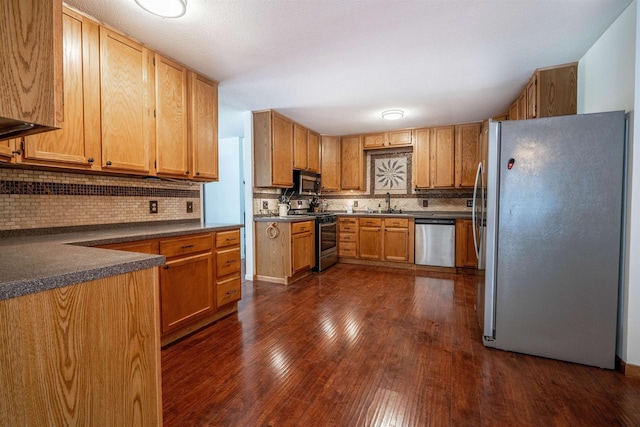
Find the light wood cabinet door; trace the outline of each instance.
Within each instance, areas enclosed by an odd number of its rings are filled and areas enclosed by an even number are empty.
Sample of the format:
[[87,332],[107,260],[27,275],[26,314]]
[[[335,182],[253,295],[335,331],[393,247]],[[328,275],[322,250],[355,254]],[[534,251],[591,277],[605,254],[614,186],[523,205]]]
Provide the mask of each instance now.
[[11,139],[5,140],[0,141],[0,163],[15,163],[15,159],[18,154],[16,152],[16,145],[19,146],[19,140],[15,139]]
[[42,130],[59,127],[62,121],[62,24],[62,0],[43,1],[5,0],[0,3],[0,62],[1,89],[0,94],[0,121],[7,125],[19,125],[25,122],[38,124]]
[[340,169],[341,171],[340,160],[341,150],[340,137],[328,136],[321,136],[321,191],[340,191]]
[[458,219],[456,222],[456,228],[455,232],[456,238],[455,248],[456,260],[456,267],[464,267],[477,268],[477,261],[474,244],[473,235],[473,225],[472,220],[466,219]]
[[527,85],[525,89],[526,97],[526,106],[525,119],[533,119],[537,117],[537,72],[531,78]]
[[106,28],[100,26],[100,52],[101,112],[102,170],[123,171],[148,174],[150,170],[150,156],[152,140],[155,132],[151,115],[153,110],[152,105],[153,84],[154,76],[149,51],[144,47]]
[[364,182],[364,156],[362,139],[361,135],[341,137],[341,161],[340,159],[341,169],[340,173],[341,179],[341,190],[355,190],[362,191],[365,189]]
[[536,117],[539,118],[573,114],[577,114],[577,84],[578,62],[536,70],[537,81],[535,90],[536,96]]
[[519,118],[519,107],[518,100],[516,100],[509,106],[508,115],[508,120],[518,120]]
[[382,236],[381,227],[377,226],[360,226],[358,232],[358,257],[362,259],[380,260],[382,256]]
[[455,186],[459,188],[464,187],[473,188],[474,184],[479,160],[478,155],[480,140],[480,136],[482,124],[478,122],[469,124],[457,125],[455,133],[456,137],[455,158],[456,156],[455,173]]
[[412,145],[412,131],[409,129],[405,130],[392,131],[388,132],[389,147],[408,146]]
[[386,132],[382,132],[380,133],[365,134],[363,137],[363,145],[364,149],[372,149],[383,148],[388,145],[389,138],[389,134]]
[[431,145],[430,141],[431,137],[431,130],[427,128],[422,129],[417,129],[413,131],[414,138],[413,167],[413,184],[415,189],[425,189],[431,187],[431,173],[430,169],[431,161],[431,156],[430,149]]
[[189,72],[189,86],[190,100],[189,105],[190,131],[189,135],[192,154],[192,166],[191,176],[196,179],[207,181],[215,181],[219,180],[218,137],[218,84],[194,72]]
[[279,186],[289,188],[293,186],[293,123],[285,117],[274,113],[273,115],[272,155],[272,180],[273,186]]
[[320,172],[320,135],[317,133],[309,130],[308,135],[308,159],[307,170],[311,172],[318,173]]
[[455,134],[455,126],[444,126],[431,129],[431,180],[432,188],[450,188],[454,187],[455,182],[454,163],[455,165],[454,150],[455,142],[454,138]]
[[188,121],[187,112],[187,69],[182,65],[167,59],[155,53],[155,64],[156,132],[155,145],[156,173],[161,176],[184,177],[190,176],[189,167],[187,132]]
[[384,237],[383,246],[384,250],[383,259],[387,261],[409,261],[409,232],[408,228],[389,228],[385,227],[384,232]]
[[166,264],[160,268],[161,325],[162,334],[165,334],[189,323],[201,316],[208,314],[215,310],[213,291],[212,264],[212,254],[208,253],[194,255],[168,260]]
[[292,258],[291,263],[292,270],[291,275],[292,276],[300,272],[315,267],[314,253],[315,249],[314,244],[314,233],[311,229],[310,231],[300,233],[292,234],[291,247]]
[[293,146],[294,152],[293,159],[293,169],[302,170],[307,169],[308,165],[308,156],[309,152],[308,147],[308,129],[300,125],[293,123],[294,141]]
[[527,92],[528,91],[524,90],[523,91],[518,98],[516,102],[517,102],[518,106],[518,120],[523,120],[527,118],[526,116],[527,104]]
[[100,120],[98,24],[76,13],[65,8],[63,15],[63,69],[64,93],[63,118],[60,129],[25,137],[25,149],[21,161],[28,164],[37,164],[57,167],[78,168],[89,170],[100,170]]

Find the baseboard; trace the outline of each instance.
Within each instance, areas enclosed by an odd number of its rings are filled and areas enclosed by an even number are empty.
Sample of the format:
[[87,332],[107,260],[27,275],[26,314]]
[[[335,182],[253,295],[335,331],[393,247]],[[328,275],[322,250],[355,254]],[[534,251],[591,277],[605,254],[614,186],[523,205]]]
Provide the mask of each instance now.
[[616,369],[622,372],[625,376],[635,378],[640,378],[640,366],[627,363],[618,356],[616,354]]

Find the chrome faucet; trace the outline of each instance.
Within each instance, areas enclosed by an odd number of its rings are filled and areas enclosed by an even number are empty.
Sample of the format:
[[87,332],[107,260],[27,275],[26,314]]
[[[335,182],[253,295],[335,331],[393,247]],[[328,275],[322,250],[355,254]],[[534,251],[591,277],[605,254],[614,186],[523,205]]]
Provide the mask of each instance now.
[[385,196],[385,200],[387,207],[386,206],[386,211],[387,213],[391,213],[390,200],[390,194],[388,191]]

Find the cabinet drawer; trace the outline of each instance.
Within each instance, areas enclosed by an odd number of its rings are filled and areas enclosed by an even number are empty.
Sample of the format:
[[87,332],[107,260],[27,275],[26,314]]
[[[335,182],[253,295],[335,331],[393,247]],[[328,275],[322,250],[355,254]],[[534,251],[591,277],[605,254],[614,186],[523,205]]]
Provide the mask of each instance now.
[[342,241],[339,245],[338,251],[338,255],[341,257],[350,257],[355,258],[357,253],[356,248],[356,243],[354,242],[348,242],[344,243]]
[[360,218],[359,221],[359,225],[362,226],[369,226],[380,227],[382,224],[382,218]]
[[240,271],[240,249],[238,248],[231,249],[217,252],[216,255],[216,275],[218,278],[226,276]]
[[408,218],[386,218],[385,217],[384,222],[385,227],[393,227],[404,228],[408,228],[409,220]]
[[339,224],[341,225],[345,224],[357,225],[357,219],[355,218],[340,218],[339,220]]
[[145,240],[147,241],[142,241],[110,244],[98,246],[99,248],[117,250],[149,254],[159,254],[159,248],[157,240]]
[[216,248],[221,248],[225,247],[238,245],[240,242],[240,230],[229,230],[231,231],[216,232]]
[[358,227],[357,228],[357,224],[355,221],[352,223],[340,223],[339,227],[339,231],[342,232],[356,232]]
[[357,238],[355,233],[340,233],[340,242],[356,242]]
[[207,251],[212,251],[212,238],[211,234],[206,234],[204,235],[191,236],[160,241],[160,254],[165,256],[168,258],[188,254]]
[[228,279],[217,283],[217,307],[220,307],[224,305],[241,299],[241,279],[239,275]]
[[314,229],[314,221],[306,221],[302,222],[292,223],[291,228],[292,226],[291,230],[292,234],[296,234],[306,232],[308,232]]

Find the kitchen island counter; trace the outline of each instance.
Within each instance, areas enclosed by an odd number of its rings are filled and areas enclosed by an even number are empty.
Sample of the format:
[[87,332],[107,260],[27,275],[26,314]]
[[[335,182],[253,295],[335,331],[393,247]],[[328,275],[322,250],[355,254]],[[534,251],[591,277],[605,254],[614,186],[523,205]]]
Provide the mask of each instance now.
[[93,246],[186,235],[215,231],[222,231],[242,227],[242,224],[202,224],[193,221],[186,223],[182,222],[173,224],[114,227],[67,233],[24,236],[16,235],[0,239],[0,301],[11,298],[98,279],[159,266],[165,262],[164,256],[94,248]]

